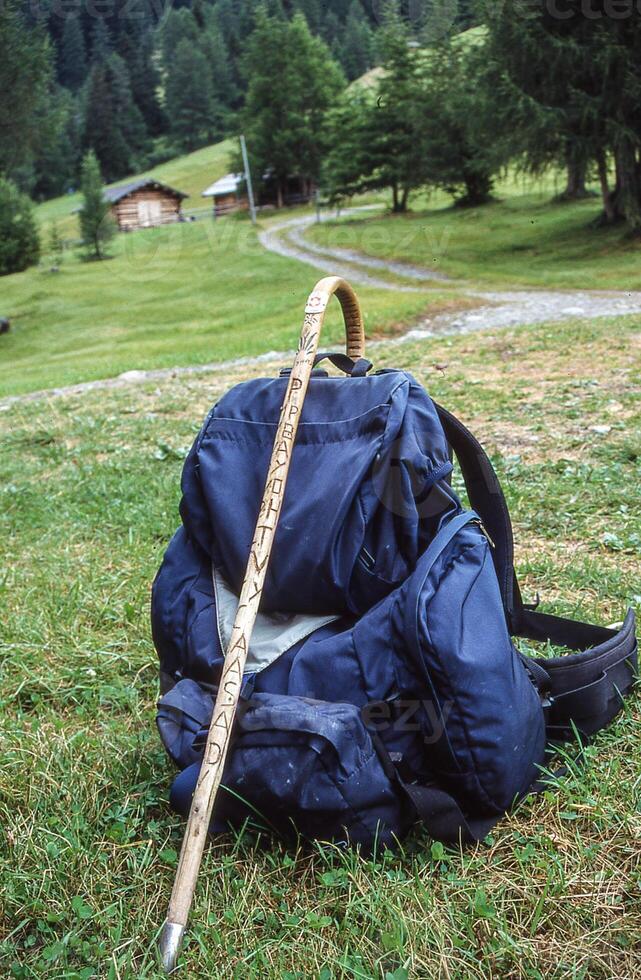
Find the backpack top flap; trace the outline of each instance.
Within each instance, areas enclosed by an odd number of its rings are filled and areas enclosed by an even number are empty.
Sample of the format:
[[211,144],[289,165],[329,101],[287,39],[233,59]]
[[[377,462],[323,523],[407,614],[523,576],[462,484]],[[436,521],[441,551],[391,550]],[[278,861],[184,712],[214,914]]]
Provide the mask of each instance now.
[[[451,469],[447,443],[432,401],[406,372],[387,371],[368,377],[313,377],[304,405],[286,491],[261,603],[264,610],[318,613],[360,613],[401,582],[413,566],[444,514],[460,507],[445,480]],[[185,463],[182,482],[181,516],[188,532],[223,571],[232,588],[239,590],[247,560],[287,380],[281,378],[252,380],[232,388],[212,410]]]

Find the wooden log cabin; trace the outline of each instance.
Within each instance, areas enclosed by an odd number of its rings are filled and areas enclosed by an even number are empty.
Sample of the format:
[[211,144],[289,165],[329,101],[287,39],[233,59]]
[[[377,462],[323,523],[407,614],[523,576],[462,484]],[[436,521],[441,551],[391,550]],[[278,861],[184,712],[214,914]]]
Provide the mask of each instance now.
[[[279,185],[270,172],[266,172],[257,190],[257,207],[278,207],[306,203],[313,197],[316,188],[313,182],[297,176],[290,177]],[[215,182],[203,192],[201,196],[211,198],[213,202],[213,214],[214,218],[240,210],[247,210],[249,206],[243,174],[229,173]]]
[[111,205],[111,212],[120,230],[125,231],[156,226],[181,220],[182,202],[188,195],[169,186],[152,179],[141,179],[130,183],[113,188],[107,188],[104,193],[105,198]]
[[247,210],[249,206],[244,182],[244,178],[242,174],[229,173],[215,182],[202,192],[202,196],[212,198],[214,218],[240,210]]

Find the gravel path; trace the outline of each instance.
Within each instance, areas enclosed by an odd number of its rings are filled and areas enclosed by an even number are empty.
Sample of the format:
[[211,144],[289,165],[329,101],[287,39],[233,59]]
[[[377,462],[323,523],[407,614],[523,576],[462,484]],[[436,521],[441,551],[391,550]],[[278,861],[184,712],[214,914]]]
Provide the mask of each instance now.
[[[641,292],[521,290],[505,291],[484,291],[464,289],[464,294],[481,300],[477,307],[457,312],[439,313],[421,320],[415,327],[399,337],[368,343],[368,350],[381,345],[395,345],[437,336],[579,318],[593,318],[641,313]],[[307,241],[304,233],[317,219],[312,215],[288,220],[261,231],[258,239],[266,249],[289,258],[296,259],[325,272],[343,276],[354,283],[399,292],[424,292],[420,286],[395,283],[372,275],[370,270],[384,270],[411,282],[448,281],[443,274],[404,262],[388,261],[362,255],[354,250],[323,246]],[[78,394],[97,389],[111,389],[176,377],[228,371],[243,365],[289,359],[294,355],[292,351],[272,351],[259,355],[201,365],[150,370],[132,370],[113,378],[102,379],[0,399],[0,411],[7,410],[13,403],[34,401],[44,398]],[[342,211],[346,215],[377,208],[370,206]]]
[[206,364],[190,366],[179,366],[163,369],[141,370],[130,370],[115,377],[95,380],[7,397],[0,399],[0,412],[5,411],[13,404],[31,402],[47,398],[80,394],[99,389],[116,389],[149,382],[158,382],[180,376],[194,376],[211,373],[226,372],[245,365],[253,365],[276,360],[283,360],[294,355],[294,350],[290,351],[272,351],[259,355],[244,357]]
[[[441,273],[403,262],[380,259],[364,255],[354,250],[337,247],[321,246],[305,238],[305,231],[317,221],[316,217],[307,215],[283,222],[259,233],[259,240],[266,249],[288,257],[296,259],[333,274],[338,274],[356,283],[376,286],[383,289],[399,291],[417,291],[416,287],[411,287],[376,278],[362,270],[371,269],[385,271],[406,279],[417,281],[447,281],[447,277]],[[378,209],[375,205],[344,210],[342,215],[350,215]],[[321,221],[331,220],[332,215],[321,215]]]
[[485,301],[481,306],[453,313],[436,314],[432,317],[427,317],[405,335],[406,339],[420,339],[446,333],[467,333],[479,330],[512,327],[545,322],[555,322],[575,318],[594,318],[641,313],[641,292],[589,291],[558,292],[546,291],[534,291],[484,292],[466,290],[466,295],[477,297]]
[[[641,313],[641,292],[536,290],[486,291],[463,289],[464,294],[482,301],[480,305],[464,311],[438,314],[426,318],[396,342],[420,339],[446,333],[463,333],[479,330],[565,320],[577,317],[590,318]],[[305,233],[317,220],[313,214],[279,223],[262,232],[259,237],[266,249],[349,279],[354,282],[394,291],[420,291],[419,287],[402,285],[370,276],[369,269],[385,270],[405,279],[416,281],[449,281],[444,274],[407,263],[370,257],[349,249],[318,245],[305,237]],[[374,210],[376,206],[343,210],[343,216]],[[323,215],[321,220],[331,220],[332,215]]]

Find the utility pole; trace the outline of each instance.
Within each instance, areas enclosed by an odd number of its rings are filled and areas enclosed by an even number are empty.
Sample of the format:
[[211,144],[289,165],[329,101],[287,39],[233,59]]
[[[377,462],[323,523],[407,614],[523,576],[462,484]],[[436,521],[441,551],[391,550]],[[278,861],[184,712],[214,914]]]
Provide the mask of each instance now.
[[247,188],[249,205],[251,220],[253,225],[256,225],[256,210],[254,201],[253,190],[250,171],[249,167],[247,150],[245,138],[241,133],[240,138],[241,150],[243,162],[245,178]]

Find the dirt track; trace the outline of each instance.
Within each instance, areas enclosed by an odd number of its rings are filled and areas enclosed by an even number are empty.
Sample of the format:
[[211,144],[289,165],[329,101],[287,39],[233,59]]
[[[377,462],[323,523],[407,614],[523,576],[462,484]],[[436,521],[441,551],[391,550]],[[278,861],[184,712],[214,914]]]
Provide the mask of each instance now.
[[[480,300],[479,306],[459,312],[438,314],[424,319],[402,339],[418,339],[444,333],[461,333],[490,328],[511,327],[549,321],[623,315],[641,312],[641,292],[520,290],[494,291],[463,289],[463,294]],[[387,272],[411,281],[448,281],[447,277],[434,271],[402,262],[394,262],[363,255],[353,250],[316,245],[305,238],[305,231],[317,221],[314,215],[293,218],[260,232],[259,238],[265,248],[278,254],[304,262],[323,271],[342,276],[355,283],[393,291],[420,291],[420,287],[396,283],[371,275],[371,269]],[[357,208],[344,211],[344,215],[357,214],[370,209]]]

